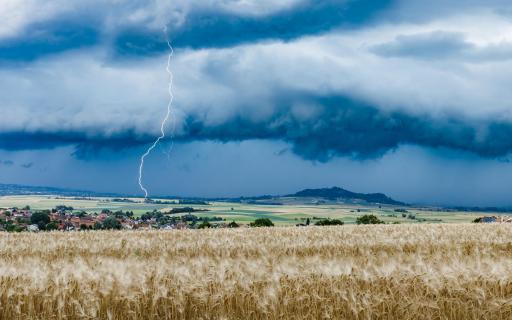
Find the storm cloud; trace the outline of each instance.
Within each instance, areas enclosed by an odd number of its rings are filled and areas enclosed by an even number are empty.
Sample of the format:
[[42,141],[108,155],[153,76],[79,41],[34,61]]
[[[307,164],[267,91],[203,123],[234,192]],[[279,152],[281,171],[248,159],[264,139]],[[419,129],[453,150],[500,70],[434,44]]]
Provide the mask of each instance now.
[[[336,156],[349,156],[362,159],[378,157],[403,145],[417,145],[435,148],[448,148],[475,153],[480,156],[493,158],[507,155],[512,149],[512,125],[508,122],[474,122],[453,118],[447,118],[442,120],[425,117],[415,117],[405,113],[383,111],[370,106],[361,105],[341,97],[310,99],[318,105],[315,117],[304,119],[291,108],[283,107],[281,111],[262,122],[240,116],[232,118],[217,125],[208,124],[203,115],[190,114],[185,118],[179,133],[174,136],[176,141],[189,142],[199,140],[210,140],[223,142],[259,139],[274,140],[282,140],[291,144],[295,153],[308,160],[326,161]],[[149,134],[135,137],[131,131],[122,131],[112,136],[88,137],[87,133],[56,132],[51,134],[35,132],[30,134],[24,133],[12,133],[0,135],[0,147],[9,150],[53,148],[62,145],[74,144],[76,148],[75,155],[81,158],[87,158],[102,149],[118,150],[149,143],[154,137]]]
[[168,100],[166,67],[168,50],[164,28],[175,50],[171,65],[174,97],[172,118],[166,128],[168,138],[148,158],[144,179],[153,194],[200,196],[230,196],[293,193],[300,189],[336,185],[360,192],[382,192],[408,203],[425,203],[511,206],[509,191],[512,186],[512,89],[512,3],[504,0],[431,1],[417,0],[279,0],[125,0],[121,1],[99,0],[4,0],[0,12],[0,182],[65,187],[138,194],[137,174],[140,156],[158,134]]
[[[160,54],[168,50],[162,31],[164,26],[169,29],[169,38],[176,48],[197,48],[225,47],[265,40],[290,40],[309,35],[319,34],[340,27],[353,27],[372,20],[379,12],[388,7],[391,1],[381,1],[376,5],[374,1],[366,0],[339,0],[315,1],[304,0],[268,1],[141,1],[134,0],[115,2],[98,0],[88,4],[82,1],[57,1],[51,4],[42,1],[34,0],[27,3],[16,0],[10,0],[9,5],[0,10],[0,15],[6,22],[0,31],[0,61],[8,62],[29,61],[49,55],[96,45],[109,45],[113,54],[133,56]],[[17,9],[20,13],[14,17],[9,13]]]
[[[171,4],[165,1],[112,3],[107,1],[96,1],[95,6],[80,1],[48,4],[34,0],[28,3],[11,0],[10,7],[21,11],[15,19],[1,8],[0,15],[8,21],[0,30],[0,148],[7,150],[44,149],[73,144],[76,156],[86,158],[102,149],[117,150],[145,145],[157,135],[166,100],[166,44],[161,28],[166,25],[177,52],[171,64],[175,77],[175,124],[166,128],[179,141],[208,140],[226,142],[258,139],[288,142],[295,153],[306,159],[327,161],[340,155],[363,159],[379,157],[403,145],[454,149],[490,158],[505,156],[512,150],[512,93],[507,84],[512,80],[512,35],[512,24],[508,18],[511,6],[502,1],[469,1],[463,8],[440,1],[438,14],[425,9],[421,1],[354,1],[333,0],[317,2],[302,0],[274,1],[178,1]],[[36,15],[22,14],[36,9],[40,9]],[[477,15],[481,23],[477,28],[473,22]]]

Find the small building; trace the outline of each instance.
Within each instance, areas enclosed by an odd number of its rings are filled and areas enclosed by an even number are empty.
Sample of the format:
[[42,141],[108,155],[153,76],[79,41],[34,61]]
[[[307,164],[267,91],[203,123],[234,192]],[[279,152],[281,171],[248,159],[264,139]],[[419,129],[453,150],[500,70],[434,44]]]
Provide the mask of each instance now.
[[38,232],[39,230],[39,228],[37,224],[32,224],[27,226],[27,230],[31,232]]
[[92,228],[96,222],[96,221],[93,217],[89,216],[84,216],[79,219],[80,227],[85,226],[88,228]]

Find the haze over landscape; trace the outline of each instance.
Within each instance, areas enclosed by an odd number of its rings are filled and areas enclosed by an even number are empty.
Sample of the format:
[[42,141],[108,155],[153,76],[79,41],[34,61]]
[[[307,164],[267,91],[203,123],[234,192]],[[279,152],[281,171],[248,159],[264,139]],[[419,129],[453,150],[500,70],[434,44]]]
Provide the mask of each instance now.
[[364,193],[384,192],[391,198],[410,203],[479,206],[511,206],[512,168],[509,157],[512,146],[511,92],[512,46],[512,3],[498,0],[465,2],[405,0],[387,1],[349,0],[310,1],[304,0],[268,1],[92,1],[8,1],[0,6],[0,182],[140,195],[137,179],[138,158],[158,134],[167,99],[167,76],[165,69],[168,50],[162,29],[165,25],[176,52],[171,65],[175,78],[175,144],[169,155],[170,140],[166,140],[148,159],[144,180],[152,194],[213,197],[293,193],[302,189],[337,186]]

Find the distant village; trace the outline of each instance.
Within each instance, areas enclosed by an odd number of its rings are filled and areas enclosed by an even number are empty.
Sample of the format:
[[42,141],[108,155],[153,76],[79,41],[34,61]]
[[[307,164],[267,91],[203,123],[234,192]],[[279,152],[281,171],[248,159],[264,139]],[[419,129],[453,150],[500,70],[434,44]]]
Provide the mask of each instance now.
[[[15,232],[29,231],[33,232],[58,230],[63,231],[110,230],[140,230],[161,229],[165,230],[182,229],[225,228],[252,227],[269,227],[274,225],[269,218],[260,218],[248,224],[239,224],[234,221],[229,222],[221,217],[199,217],[191,213],[197,212],[210,211],[206,209],[195,209],[191,207],[172,208],[168,211],[149,211],[137,217],[132,211],[113,211],[106,209],[92,213],[81,210],[76,210],[71,206],[60,205],[50,210],[33,210],[28,206],[21,208],[0,208],[0,231]],[[512,217],[502,215],[498,216],[483,216],[475,219],[473,223],[512,223]],[[311,225],[321,226],[343,225],[345,223],[338,219],[330,219],[311,217],[314,221]],[[366,214],[357,218],[356,224],[385,224],[374,215]],[[310,219],[295,225],[301,227],[310,225]],[[403,212],[402,216],[406,217],[407,210],[402,209],[395,209],[396,212]]]
[[226,223],[223,218],[217,217],[207,217],[201,218],[191,213],[194,212],[207,210],[197,210],[189,207],[179,208],[175,208],[168,212],[154,211],[144,213],[139,217],[135,217],[132,211],[112,211],[105,209],[98,213],[88,213],[84,211],[76,211],[73,207],[65,206],[58,206],[50,210],[33,210],[28,206],[23,208],[8,208],[0,209],[0,231],[8,231],[12,232],[31,231],[33,232],[58,230],[67,231],[102,230],[118,230],[123,229],[127,230],[150,229],[166,229],[209,228],[238,227],[239,225],[234,222]]

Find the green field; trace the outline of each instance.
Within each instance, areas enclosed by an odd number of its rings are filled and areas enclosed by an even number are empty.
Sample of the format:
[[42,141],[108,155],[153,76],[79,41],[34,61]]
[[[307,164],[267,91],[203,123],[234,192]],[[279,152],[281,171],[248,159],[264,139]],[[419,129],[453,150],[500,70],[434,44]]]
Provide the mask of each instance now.
[[358,216],[369,214],[375,215],[387,223],[459,223],[470,222],[480,216],[490,215],[494,213],[443,211],[434,208],[420,207],[407,207],[407,216],[413,214],[417,219],[411,219],[407,217],[403,217],[401,212],[395,212],[396,207],[383,207],[368,205],[353,205],[349,204],[323,205],[288,204],[284,205],[260,205],[240,203],[218,202],[213,202],[209,205],[187,205],[151,204],[145,203],[140,199],[130,199],[137,202],[113,202],[111,198],[98,198],[82,199],[48,196],[5,196],[0,198],[0,208],[22,207],[29,205],[33,210],[51,209],[58,205],[72,206],[76,210],[82,210],[90,213],[99,212],[103,209],[129,211],[133,211],[136,216],[141,215],[147,211],[160,210],[165,211],[175,207],[191,206],[197,209],[208,209],[208,212],[199,212],[193,213],[200,217],[221,217],[229,221],[235,221],[241,223],[248,223],[258,218],[266,217],[271,219],[276,225],[292,225],[303,222],[309,217],[313,224],[317,219],[332,218],[340,219],[346,223],[354,223]]

